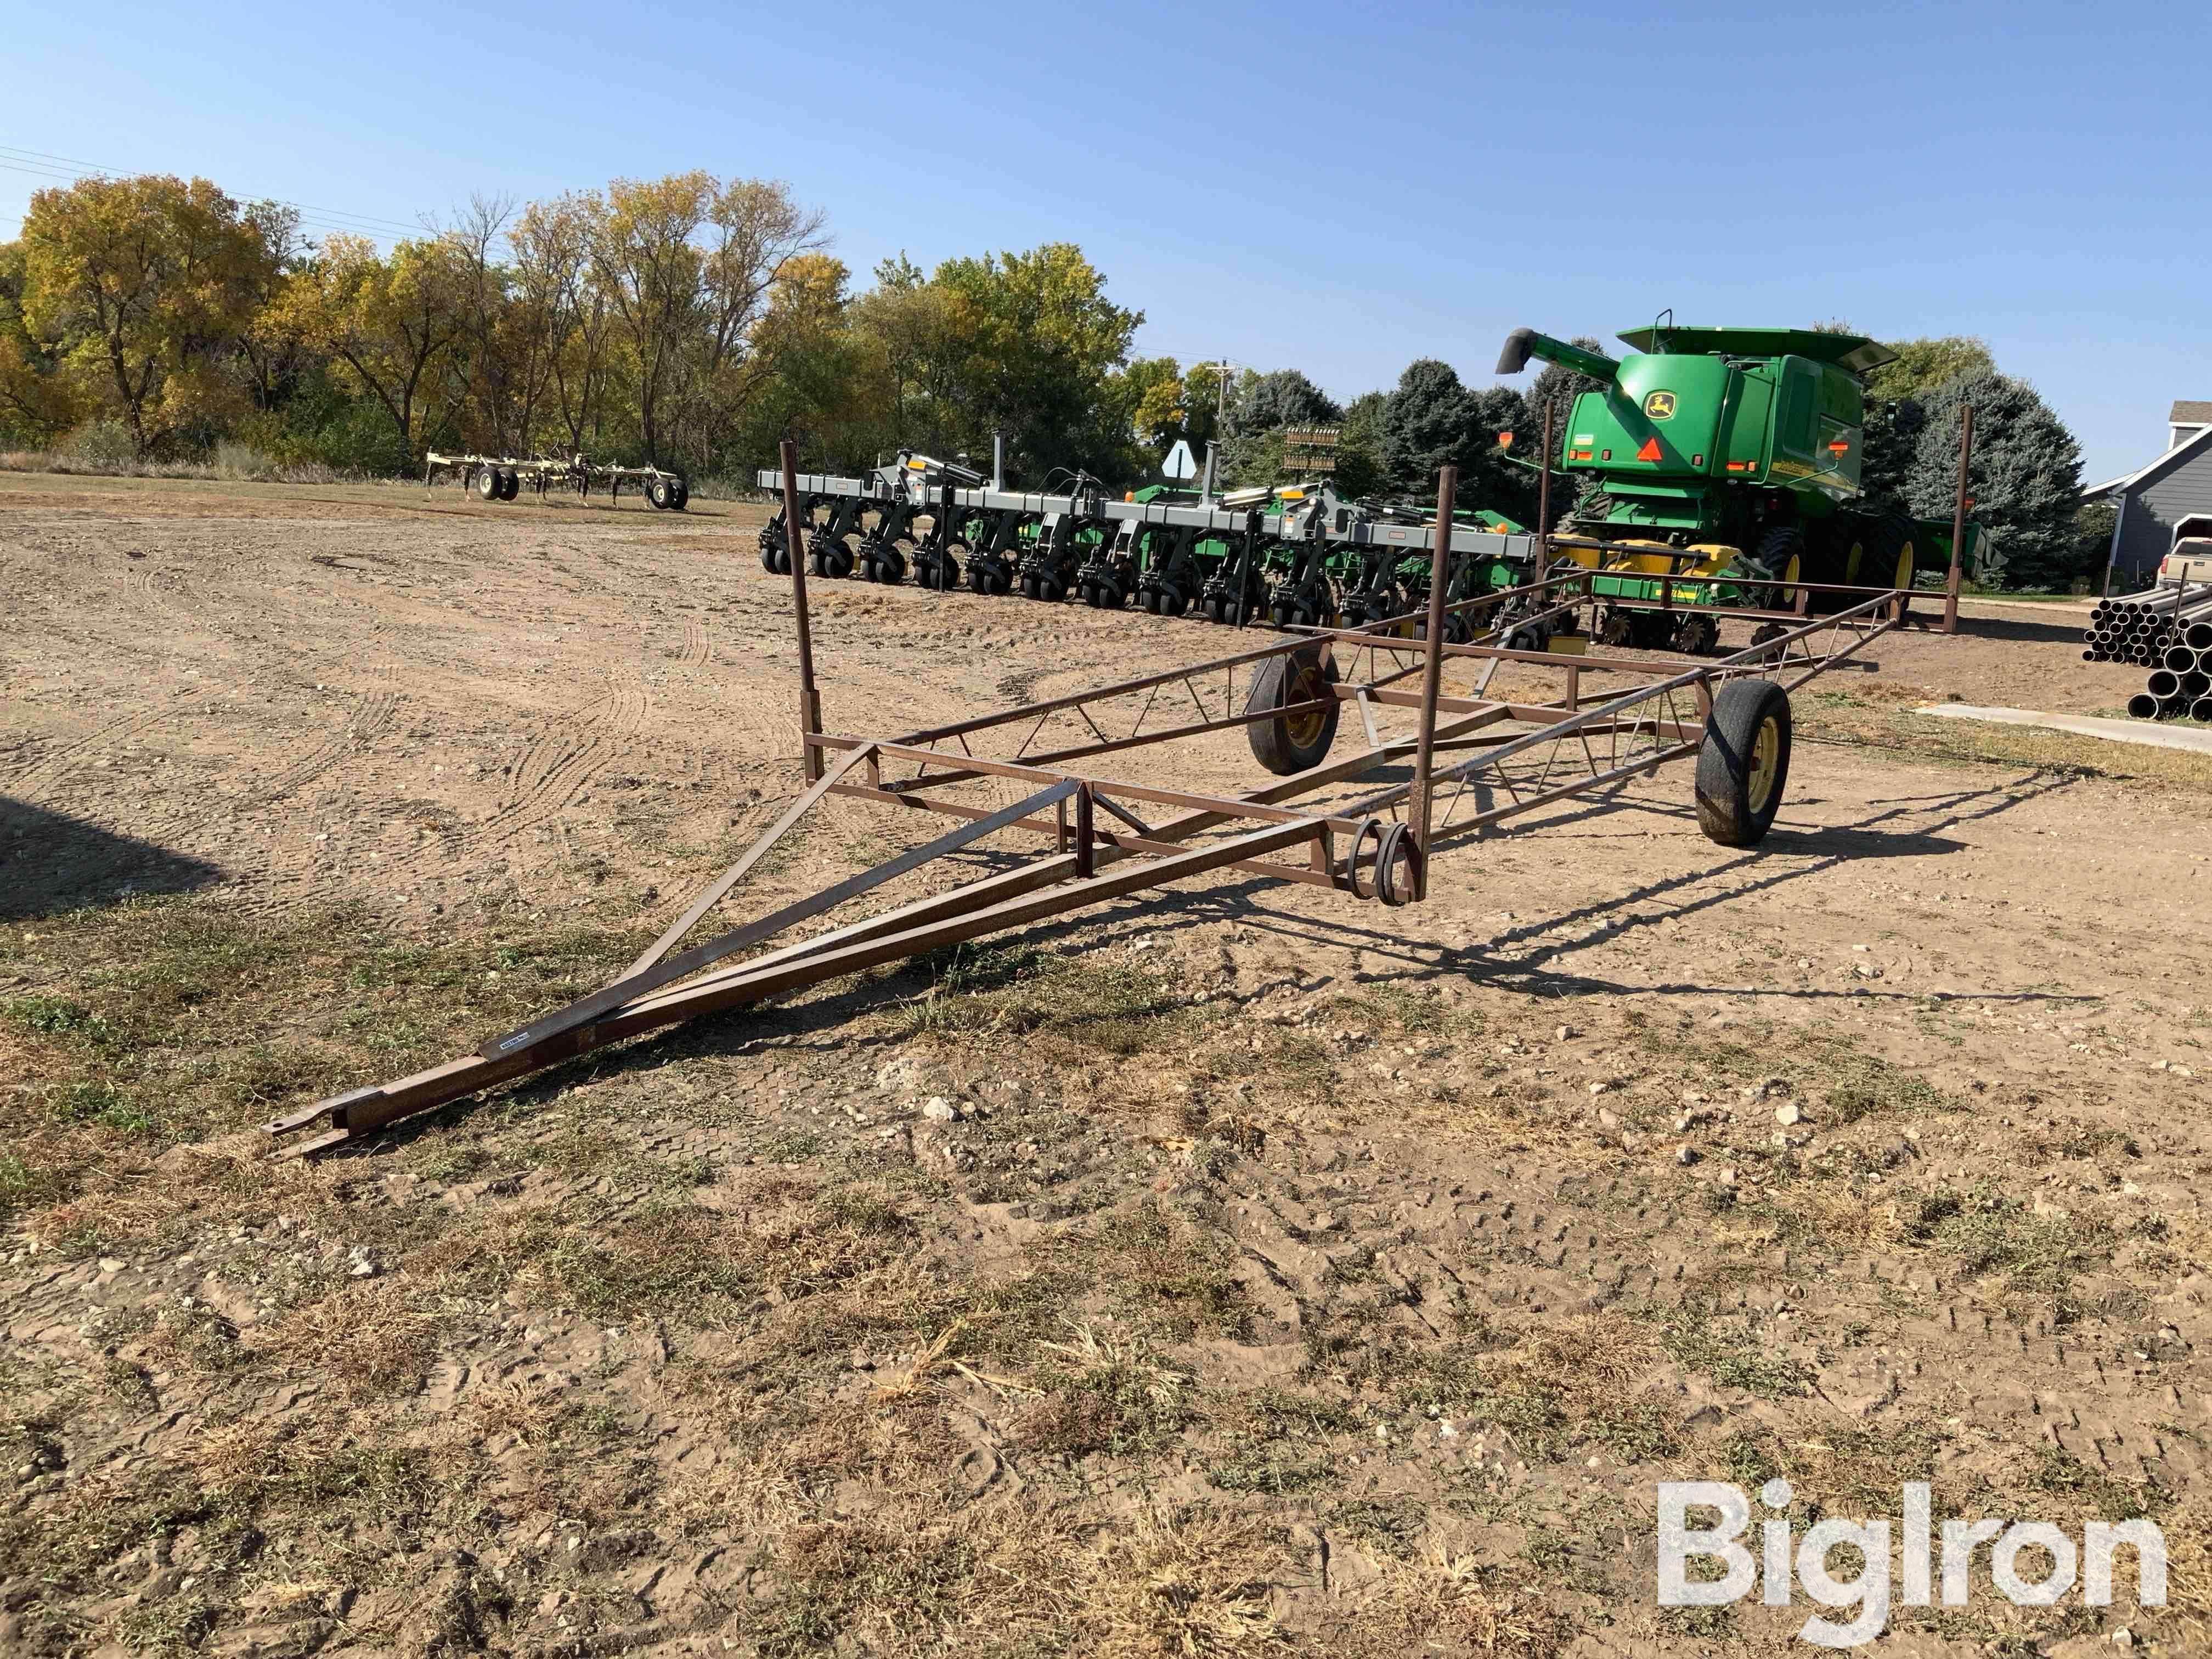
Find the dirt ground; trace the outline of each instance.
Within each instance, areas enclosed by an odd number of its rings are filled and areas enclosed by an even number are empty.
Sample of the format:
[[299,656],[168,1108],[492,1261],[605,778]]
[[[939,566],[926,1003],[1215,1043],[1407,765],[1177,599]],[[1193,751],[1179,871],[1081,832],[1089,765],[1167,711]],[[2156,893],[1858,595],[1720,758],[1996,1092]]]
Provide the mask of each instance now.
[[[2079,618],[1975,606],[1961,638],[1909,631],[1801,693],[1789,799],[1763,847],[1729,853],[1698,835],[1683,769],[1528,820],[1439,860],[1431,902],[1397,911],[1260,880],[1199,884],[608,1051],[315,1164],[271,1163],[253,1125],[276,1110],[436,1062],[606,979],[799,790],[788,591],[756,562],[757,508],[483,505],[452,492],[0,477],[0,1650],[30,1653],[1688,1654],[1782,1651],[1814,1606],[1662,1609],[1653,1595],[1657,1481],[1788,1480],[1790,1521],[1898,1515],[1902,1482],[1928,1480],[1941,1518],[2156,1519],[2172,1552],[2169,1606],[2139,1607],[2125,1553],[2113,1607],[2012,1607],[1978,1554],[1965,1606],[1893,1607],[1884,1652],[2208,1651],[2207,1226],[2202,1206],[2212,759],[1912,714],[1935,699],[2109,712],[2141,676],[2079,661]],[[1205,624],[820,581],[814,635],[831,728],[881,736],[1226,651]],[[896,814],[837,806],[739,890],[732,913],[812,890],[921,838]],[[1217,790],[1255,782],[1241,736],[1223,734],[1150,776]]]

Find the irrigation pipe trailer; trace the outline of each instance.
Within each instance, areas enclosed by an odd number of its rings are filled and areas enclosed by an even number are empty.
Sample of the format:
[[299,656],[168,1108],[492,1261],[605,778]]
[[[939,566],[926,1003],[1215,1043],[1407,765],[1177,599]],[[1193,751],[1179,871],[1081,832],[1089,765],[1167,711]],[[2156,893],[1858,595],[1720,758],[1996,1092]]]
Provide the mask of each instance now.
[[[1403,526],[1431,564],[1425,611],[1358,628],[1311,626],[1233,654],[895,736],[872,736],[827,722],[813,657],[805,558],[788,562],[799,668],[796,709],[808,786],[763,836],[700,893],[659,939],[605,988],[432,1069],[321,1100],[265,1123],[289,1157],[331,1149],[512,1080],[655,1030],[1177,883],[1252,878],[1326,888],[1359,902],[1400,907],[1425,898],[1437,858],[1510,820],[1574,798],[1619,802],[1619,787],[1675,762],[1693,762],[1697,820],[1715,842],[1747,848],[1765,837],[1783,798],[1790,763],[1790,693],[1821,672],[1866,664],[1860,653],[1903,620],[1905,592],[1847,593],[1825,615],[1753,613],[1778,627],[1753,647],[1693,662],[1516,648],[1509,630],[1593,613],[1597,572],[1568,566],[1510,591],[1448,602],[1448,566],[1461,538],[1452,526],[1456,473],[1444,469],[1432,526]],[[834,796],[892,805],[945,823],[945,832],[866,871],[693,944],[691,932],[802,821]],[[797,939],[793,930],[990,837],[1024,842],[1034,851],[1012,866]],[[1144,758],[1165,746],[1240,727],[1267,780],[1235,794],[1196,792],[1147,777]],[[1492,696],[1492,679],[1509,665],[1551,675],[1551,697]],[[781,472],[787,514],[800,522],[801,485],[787,442]],[[1446,662],[1473,671],[1471,688],[1443,690]],[[1540,562],[1540,543],[1506,537],[1513,557]],[[1794,603],[1808,585],[1779,583]],[[1472,637],[1452,642],[1454,617]]]

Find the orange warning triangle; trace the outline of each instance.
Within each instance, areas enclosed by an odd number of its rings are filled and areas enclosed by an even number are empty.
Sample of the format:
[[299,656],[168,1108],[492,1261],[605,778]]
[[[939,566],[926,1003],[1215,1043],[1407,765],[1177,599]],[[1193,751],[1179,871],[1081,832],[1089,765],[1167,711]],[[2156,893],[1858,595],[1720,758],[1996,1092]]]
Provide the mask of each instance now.
[[1636,459],[1640,462],[1656,462],[1662,459],[1662,449],[1654,435],[1647,439],[1637,453]]

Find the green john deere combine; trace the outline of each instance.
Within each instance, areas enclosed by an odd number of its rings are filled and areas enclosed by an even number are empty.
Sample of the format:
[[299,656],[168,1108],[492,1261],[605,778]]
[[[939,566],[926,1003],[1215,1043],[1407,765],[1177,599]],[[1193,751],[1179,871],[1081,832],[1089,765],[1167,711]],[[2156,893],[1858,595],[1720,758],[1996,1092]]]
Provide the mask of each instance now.
[[[1553,459],[1558,468],[1595,483],[1562,528],[1564,533],[1633,544],[1632,554],[1562,549],[1563,556],[1600,567],[1599,592],[1630,602],[1656,599],[1668,574],[1732,578],[1668,590],[1673,611],[1656,615],[1623,608],[1606,622],[1613,642],[1707,648],[1715,624],[1694,606],[1791,607],[1796,595],[1765,585],[1801,581],[1869,587],[1911,587],[1917,560],[1930,548],[1932,527],[1904,514],[1859,509],[1865,374],[1894,358],[1886,347],[1863,337],[1814,331],[1676,327],[1664,323],[1621,334],[1634,351],[1620,361],[1523,328],[1508,337],[1498,372],[1518,374],[1533,357],[1560,364],[1605,384],[1576,398]],[[1849,596],[1814,594],[1811,609],[1841,609]]]

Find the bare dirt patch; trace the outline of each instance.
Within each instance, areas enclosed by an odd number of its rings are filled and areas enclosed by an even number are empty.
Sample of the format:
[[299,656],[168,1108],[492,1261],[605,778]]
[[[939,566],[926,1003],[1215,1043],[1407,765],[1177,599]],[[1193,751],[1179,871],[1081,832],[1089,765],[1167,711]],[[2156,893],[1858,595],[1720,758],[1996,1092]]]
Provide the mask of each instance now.
[[[2204,1374],[2205,761],[1911,715],[1942,694],[2054,708],[2109,702],[2062,624],[2006,619],[1880,643],[1881,672],[1808,687],[1789,802],[1756,854],[1724,854],[1698,836],[1680,772],[1451,854],[1430,905],[1393,913],[1261,884],[1199,886],[605,1053],[315,1167],[268,1164],[250,1126],[283,1106],[434,1060],[605,979],[799,789],[786,591],[754,559],[757,517],[485,505],[393,487],[328,490],[0,477],[0,574],[13,598],[0,720],[0,1200],[12,1227],[0,1277],[0,1645],[13,1650],[1023,1653],[1780,1652],[1808,1608],[1666,1614],[1651,1604],[1654,1481],[1789,1479],[1795,1519],[1892,1513],[1901,1480],[1929,1480],[1940,1513],[2081,1519],[2148,1510],[2174,1540],[2174,1607],[2013,1609],[1977,1577],[1967,1607],[1895,1610],[1899,1652],[2085,1652],[2123,1625],[2156,1652],[2203,1640]],[[816,625],[831,724],[874,733],[1216,653],[1227,636],[1205,625],[824,582]],[[809,890],[915,838],[899,818],[841,810],[761,874],[769,897]],[[1217,787],[1250,775],[1236,738],[1196,750],[1178,778]]]

